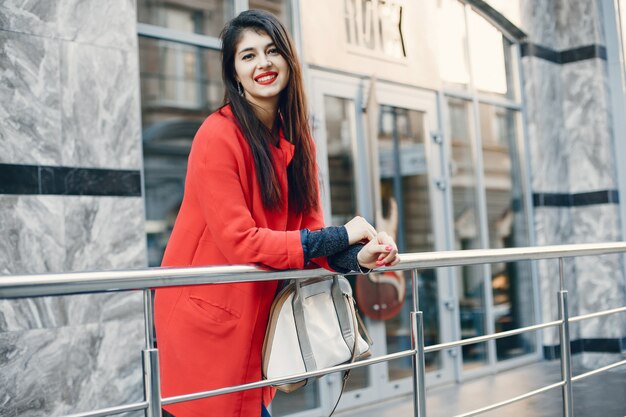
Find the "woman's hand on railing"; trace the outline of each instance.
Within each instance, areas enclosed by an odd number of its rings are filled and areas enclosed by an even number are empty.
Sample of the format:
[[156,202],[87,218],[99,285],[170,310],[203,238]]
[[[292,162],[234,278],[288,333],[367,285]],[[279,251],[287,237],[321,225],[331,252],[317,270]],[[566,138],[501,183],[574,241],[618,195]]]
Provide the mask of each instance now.
[[375,238],[377,234],[375,229],[367,220],[360,216],[356,216],[351,220],[347,223],[344,226],[347,232],[350,245],[360,242],[368,242]]
[[388,266],[393,266],[399,263],[400,259],[395,241],[385,232],[379,232],[374,239],[370,240],[359,252],[357,256],[357,260],[360,266],[370,269],[373,269],[377,267]]

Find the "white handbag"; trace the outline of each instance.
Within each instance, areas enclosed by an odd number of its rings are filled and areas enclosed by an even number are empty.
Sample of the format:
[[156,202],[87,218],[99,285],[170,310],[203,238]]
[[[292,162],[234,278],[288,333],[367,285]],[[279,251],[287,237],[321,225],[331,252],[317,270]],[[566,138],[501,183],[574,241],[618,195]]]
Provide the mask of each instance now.
[[[279,378],[350,362],[369,356],[371,341],[357,314],[350,284],[344,276],[335,276],[305,280],[294,280],[279,292],[272,305],[263,347],[263,374],[266,379]],[[307,384],[307,379],[274,386],[280,391],[291,392]],[[365,338],[359,333],[359,324],[363,330]]]

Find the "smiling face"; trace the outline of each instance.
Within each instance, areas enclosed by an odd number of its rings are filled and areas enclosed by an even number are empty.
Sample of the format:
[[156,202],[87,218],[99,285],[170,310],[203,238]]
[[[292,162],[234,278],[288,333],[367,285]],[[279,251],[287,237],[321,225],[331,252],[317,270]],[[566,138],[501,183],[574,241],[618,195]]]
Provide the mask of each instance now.
[[255,104],[268,111],[276,112],[280,94],[287,85],[289,80],[289,67],[285,59],[279,52],[272,39],[264,32],[257,33],[253,30],[244,30],[237,45],[234,61],[235,72],[237,81],[242,85],[246,98],[250,103]]

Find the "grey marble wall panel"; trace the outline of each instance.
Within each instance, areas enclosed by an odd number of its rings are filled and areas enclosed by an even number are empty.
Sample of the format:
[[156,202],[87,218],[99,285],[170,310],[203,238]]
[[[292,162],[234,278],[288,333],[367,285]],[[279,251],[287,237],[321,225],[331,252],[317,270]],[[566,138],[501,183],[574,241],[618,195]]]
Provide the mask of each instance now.
[[616,187],[616,177],[614,157],[614,150],[612,139],[606,70],[606,63],[599,59],[593,59],[562,65],[563,103],[565,144],[569,150],[570,166],[576,168],[569,171],[570,192],[575,193],[611,189]]
[[40,273],[63,270],[65,259],[65,239],[63,197],[55,196],[18,196],[0,195],[0,236],[4,237],[0,241],[0,275],[17,274]]
[[68,414],[132,402],[140,401],[142,394],[141,386],[142,381],[141,351],[143,344],[143,324],[141,320],[125,320],[106,323],[62,328],[0,333],[0,375],[10,389],[9,393],[0,395],[0,417],[19,416],[45,417]]
[[563,50],[595,44],[604,45],[604,35],[601,25],[600,2],[596,1],[582,0],[558,0],[556,9],[557,15],[552,17],[556,20],[557,50]]
[[66,0],[58,4],[58,33],[61,38],[75,42],[125,50],[135,53],[137,47],[136,24],[136,0],[118,0],[112,1],[90,0]]
[[[567,244],[571,242],[572,231],[571,214],[569,208],[545,207],[536,207],[534,213],[537,246]],[[540,300],[541,304],[542,322],[556,320],[558,316],[557,294],[559,290],[559,264],[557,259],[543,260],[537,263]],[[578,288],[574,261],[567,258],[564,262],[564,275],[570,308],[570,314],[577,314],[579,309],[577,300]],[[555,328],[543,331],[543,345],[553,345],[558,343],[558,332]],[[575,338],[579,336],[576,330],[572,329],[571,337]]]
[[138,268],[146,265],[145,250],[145,237],[143,200],[139,198],[111,197],[65,197],[64,215],[66,248],[66,262],[65,269],[73,271],[96,270],[105,270],[119,268]]
[[117,50],[64,42],[61,49],[61,63],[63,150],[62,161],[64,166],[80,166],[100,168],[139,169],[141,165],[141,144],[137,58],[136,53],[129,53]]
[[[63,217],[63,198],[54,196],[0,196],[0,235],[4,238],[0,240],[0,275],[17,274],[40,273],[63,270],[65,262],[65,235]],[[55,303],[43,298],[34,298],[21,300],[0,300],[0,332],[44,327],[64,322],[65,312],[54,307]]]
[[0,105],[0,162],[6,163],[37,164],[59,164],[61,159],[61,147],[59,141],[61,134],[61,117],[59,96],[60,92],[60,72],[59,68],[60,50],[59,42],[40,37],[21,34],[0,30]]
[[58,2],[54,1],[28,0],[3,0],[0,4],[0,29],[15,32],[32,34],[47,37],[56,37],[56,29]]
[[[138,198],[106,197],[18,196],[0,196],[0,234],[9,238],[0,240],[0,274],[20,274],[88,270],[104,270],[145,267],[145,238],[143,222],[143,200]],[[142,317],[141,295],[137,293],[120,293],[58,297],[48,297],[17,300],[0,300],[0,331],[13,331],[66,326],[115,320],[125,317]]]
[[0,300],[0,332],[15,331],[72,326],[94,323],[100,323],[142,317],[143,311],[143,295],[139,291],[114,293],[65,296],[30,298],[15,300]]
[[555,17],[557,3],[552,0],[520,0],[520,12],[522,25],[522,29],[527,33],[529,42],[536,43],[549,48],[557,48],[557,35],[556,37],[557,24]]
[[560,70],[560,66],[535,57],[524,57],[523,62],[525,77],[525,93],[527,106],[528,130],[528,136],[531,170],[531,185],[533,192],[569,192],[569,148],[564,143],[562,108],[562,98]]
[[[591,313],[606,309],[621,307],[626,305],[626,279],[623,272],[622,256],[616,255],[607,255],[599,257],[580,257],[575,259],[577,279],[580,292],[579,302],[581,314]],[[572,221],[574,229],[573,239],[578,243],[597,242],[607,242],[619,240],[620,232],[618,206],[608,204],[594,206],[576,207],[572,209]],[[623,325],[623,318],[616,315],[602,318],[587,320],[581,323],[581,331],[584,338],[621,338],[626,336],[626,330]]]
[[535,207],[534,212],[534,216],[536,240],[536,245],[539,246],[565,244],[571,243],[573,231],[571,220],[570,208],[566,207]]

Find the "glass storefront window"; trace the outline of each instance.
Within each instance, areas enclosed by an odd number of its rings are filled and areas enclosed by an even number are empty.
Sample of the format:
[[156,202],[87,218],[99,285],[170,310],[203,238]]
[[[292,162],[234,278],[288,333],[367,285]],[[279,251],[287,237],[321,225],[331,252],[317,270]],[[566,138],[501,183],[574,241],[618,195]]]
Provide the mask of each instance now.
[[470,81],[469,68],[467,58],[468,56],[466,44],[466,28],[463,4],[457,0],[442,0],[437,2],[437,6],[438,10],[436,15],[437,23],[433,29],[437,30],[438,48],[437,58],[438,62],[439,74],[445,85],[450,88],[467,89]]
[[331,212],[331,224],[336,225],[343,225],[354,217],[357,212],[353,149],[355,137],[354,102],[351,100],[329,96],[324,96],[324,104],[328,157]]
[[223,89],[221,75],[220,52],[216,51],[162,40],[139,38],[141,89],[142,106],[144,110],[144,127],[148,116],[148,122],[152,121],[152,114],[164,108],[168,112],[175,108],[190,112],[195,115],[206,114],[208,110],[217,108],[223,99]]
[[207,0],[203,1],[193,0],[138,0],[137,4],[138,22],[145,23],[179,31],[217,37],[226,22],[234,16],[234,0]]
[[[489,236],[489,247],[493,249],[499,248],[528,246],[528,230],[523,196],[520,164],[517,152],[517,127],[520,122],[520,115],[518,111],[481,103],[480,109],[481,132],[483,140],[483,157]],[[515,262],[511,263],[491,264],[491,283],[493,294],[495,332],[504,331],[533,324],[534,320],[534,309],[530,262]],[[534,335],[528,333],[513,337],[496,340],[497,356],[499,360],[519,356],[534,351]]]
[[482,93],[511,98],[515,98],[511,80],[511,63],[512,57],[510,45],[501,32],[474,11],[468,13],[469,46],[471,57],[471,65],[475,88]]
[[139,43],[144,159],[144,180],[145,184],[149,266],[158,266],[182,199],[187,158],[195,132],[205,118],[221,104],[223,97],[219,51],[200,48],[171,42],[139,37]]
[[[353,100],[325,95],[324,100],[324,109],[328,158],[331,212],[331,224],[337,226],[343,225],[357,215],[354,151],[356,136],[355,105]],[[352,370],[346,387],[347,391],[364,388],[369,385],[369,372],[367,368],[357,368]],[[358,294],[356,288],[356,279],[368,279],[364,277],[352,277],[348,277],[353,287],[353,292],[358,303]]]
[[[377,229],[386,231],[395,237],[400,253],[428,252],[434,250],[434,243],[426,158],[424,143],[424,113],[390,106],[380,106],[378,146],[382,216],[377,221]],[[392,353],[411,348],[409,314],[412,304],[412,293],[410,272],[402,273],[388,272],[378,280],[394,280],[404,287],[404,303],[399,313],[385,321],[387,353]],[[418,279],[420,302],[424,312],[425,345],[437,344],[439,340],[439,328],[437,275],[434,270],[420,270]],[[409,377],[411,373],[411,361],[408,359],[389,362],[389,379],[394,380]],[[428,371],[441,367],[439,353],[426,354],[426,366]]]
[[[452,194],[455,250],[481,249],[481,232],[479,220],[479,209],[477,198],[476,172],[473,155],[474,127],[471,102],[463,99],[447,98],[447,131],[449,132],[451,148],[451,157],[449,168]],[[461,334],[463,339],[484,335],[486,327],[485,316],[484,270],[481,265],[455,267],[459,299]],[[466,369],[487,363],[487,343],[463,346],[463,362]]]

